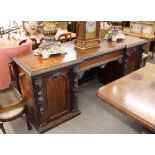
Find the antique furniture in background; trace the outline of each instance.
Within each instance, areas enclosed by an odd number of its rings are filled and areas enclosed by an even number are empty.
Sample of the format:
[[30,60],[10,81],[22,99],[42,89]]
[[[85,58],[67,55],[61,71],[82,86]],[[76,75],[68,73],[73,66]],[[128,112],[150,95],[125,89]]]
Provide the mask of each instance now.
[[[51,28],[55,26],[56,28],[57,26],[57,32],[55,36],[55,39],[58,40],[59,36],[63,34],[65,35],[66,34],[71,33],[71,40],[75,39],[76,37],[76,33],[75,33],[68,31],[68,24],[69,22],[61,22],[46,21],[42,22],[44,21],[23,21],[23,27],[25,31],[25,33],[27,37],[28,38],[32,40],[34,44],[33,45],[33,49],[34,49],[38,48],[40,44],[44,41],[44,39],[46,40],[48,34],[46,35],[45,31],[44,33],[44,28]],[[70,24],[73,25],[74,25],[74,22],[70,22]],[[70,35],[68,35],[68,40],[70,39]],[[63,40],[66,37],[62,37]],[[37,40],[37,44],[36,42]]]
[[[31,130],[32,128],[30,123],[28,111],[26,105],[24,104],[24,100],[20,97],[18,93],[15,91],[18,91],[13,89],[9,88],[11,89],[0,90],[0,127],[3,133],[6,134],[6,132],[4,128],[3,123],[11,121],[17,119],[17,118],[23,116],[21,115],[25,114],[26,122],[27,122],[28,130]],[[12,97],[13,96],[15,97]]]
[[9,66],[10,76],[11,74],[11,80],[12,86],[10,88],[2,89],[0,91],[0,127],[3,133],[6,134],[5,128],[4,128],[3,124],[6,122],[8,122],[16,119],[24,114],[26,119],[28,130],[31,130],[32,128],[29,118],[28,109],[24,102],[24,100],[16,88],[14,84],[14,76],[11,67],[11,63]]
[[43,33],[43,22],[35,21],[23,21],[23,28],[25,32],[25,33],[27,36],[36,35],[42,33]]
[[106,21],[109,23],[115,26],[121,26],[123,30],[123,27],[130,27],[130,21]]
[[149,39],[154,38],[155,28],[153,23],[141,22],[130,22],[130,28],[124,28],[124,32],[128,34],[134,35],[140,37],[142,37],[146,39],[151,38]]
[[[63,43],[63,38],[64,40],[67,36],[67,41],[68,41],[72,40],[76,38],[76,33],[73,33],[66,30],[62,30],[58,29],[58,31],[56,35],[55,36],[56,41],[57,40],[61,39],[59,40],[62,40]],[[64,37],[59,38],[59,36],[62,36],[60,35],[64,35]],[[65,36],[66,36],[66,37],[65,38]]]
[[52,25],[48,27],[47,26],[45,27],[44,25],[43,29],[43,33],[45,42],[50,42],[48,41],[53,42],[54,42],[55,38],[55,36],[58,30],[57,25],[58,24],[52,24]]
[[67,30],[68,26],[68,22],[66,21],[59,21],[58,24],[58,28],[61,28],[63,30]]
[[98,89],[97,94],[98,98],[99,97],[106,103],[117,109],[128,116],[129,116],[134,119],[141,123],[143,125],[147,127],[151,130],[155,132],[155,114],[154,93],[155,88],[154,90],[155,77],[154,79],[155,73],[155,65],[151,64],[151,65],[146,66],[141,69],[134,72],[126,76]]
[[[62,44],[63,48],[68,48],[68,53],[63,55],[58,55],[52,56],[45,60],[38,56],[34,56],[31,52],[25,56],[20,56],[13,58],[14,62],[14,72],[16,76],[16,80],[18,88],[20,92],[23,96],[28,107],[30,114],[31,120],[38,132],[41,133],[59,124],[80,114],[78,107],[78,79],[87,71],[95,67],[99,67],[103,68],[109,62],[117,60],[122,64],[122,74],[125,75],[134,71],[140,67],[143,47],[148,41],[143,39],[135,38],[137,37],[128,36],[127,39],[121,42],[109,42],[105,40],[101,43],[101,46],[84,50],[76,49],[74,47],[74,43],[70,42]],[[108,71],[112,72],[113,70]]]
[[37,49],[40,44],[38,44],[36,38],[29,38],[32,42],[32,50],[33,50]]
[[108,23],[112,24],[114,26],[121,26],[122,29],[124,26],[124,22],[122,21],[109,21]]
[[100,22],[92,21],[80,21],[82,22],[77,22],[76,41],[75,39],[74,45],[75,43],[75,48],[84,49],[82,50],[89,48],[100,46]]
[[66,33],[61,34],[58,38],[58,41],[60,41],[64,43],[64,42],[71,41],[72,37],[70,32]]
[[30,53],[32,50],[32,44],[31,40],[28,40],[24,43],[20,45],[19,44],[20,42],[19,41],[11,40],[6,40],[2,38],[0,38],[0,89],[3,89],[9,87],[10,81],[11,81],[10,76],[8,63],[10,62],[10,57],[14,57],[23,53],[24,54]]
[[123,29],[125,34],[128,35],[136,36],[141,38],[149,40],[148,44],[145,47],[145,51],[144,51],[147,55],[148,53],[150,48],[150,44],[152,48],[151,53],[152,51],[152,59],[155,51],[155,34],[154,36],[155,31],[155,27],[153,23],[145,22],[130,22],[130,28],[123,27],[125,28]]

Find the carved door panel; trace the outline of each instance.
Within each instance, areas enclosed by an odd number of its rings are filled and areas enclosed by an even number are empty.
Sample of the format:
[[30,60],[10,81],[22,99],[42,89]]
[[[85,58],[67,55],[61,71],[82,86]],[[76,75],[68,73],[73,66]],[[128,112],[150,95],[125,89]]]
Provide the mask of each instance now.
[[141,52],[139,48],[131,48],[133,49],[129,49],[129,51],[127,51],[128,58],[127,59],[127,74],[128,74],[136,70],[140,67],[141,59]]
[[64,70],[66,71],[62,71],[51,74],[45,78],[44,79],[45,87],[46,91],[46,95],[45,100],[47,106],[47,110],[48,120],[49,122],[55,120],[64,115],[70,112],[71,110],[72,90],[72,79],[70,75],[68,70]]

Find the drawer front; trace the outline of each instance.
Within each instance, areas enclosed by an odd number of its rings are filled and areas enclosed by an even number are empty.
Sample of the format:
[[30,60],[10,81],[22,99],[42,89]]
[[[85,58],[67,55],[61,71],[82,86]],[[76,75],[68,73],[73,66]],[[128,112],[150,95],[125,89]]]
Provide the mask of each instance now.
[[121,52],[122,51],[115,51],[117,52],[113,52],[99,56],[91,58],[87,60],[86,60],[79,65],[80,67],[80,71],[83,71],[94,67],[99,66],[105,63],[118,59],[122,57]]

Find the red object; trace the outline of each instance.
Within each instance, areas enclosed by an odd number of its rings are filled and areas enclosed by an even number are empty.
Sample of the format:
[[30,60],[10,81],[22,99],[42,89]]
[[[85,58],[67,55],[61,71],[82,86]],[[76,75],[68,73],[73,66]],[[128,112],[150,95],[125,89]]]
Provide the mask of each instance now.
[[0,89],[3,89],[8,87],[10,83],[11,80],[9,72],[9,67],[8,63],[10,62],[12,56],[13,57],[20,55],[18,54],[24,53],[24,54],[32,52],[32,42],[31,40],[27,40],[26,42],[19,46],[14,47],[10,47],[0,48]]

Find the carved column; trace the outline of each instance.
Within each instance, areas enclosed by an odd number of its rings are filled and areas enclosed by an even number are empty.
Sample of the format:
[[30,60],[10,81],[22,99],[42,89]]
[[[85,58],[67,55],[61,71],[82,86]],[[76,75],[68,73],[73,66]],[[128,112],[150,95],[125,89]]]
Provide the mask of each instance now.
[[141,46],[140,46],[138,50],[139,50],[140,53],[139,54],[140,57],[138,61],[137,68],[138,70],[141,66],[142,62],[143,52],[145,51],[144,46],[145,45]]
[[41,116],[43,114],[44,110],[44,100],[42,90],[42,79],[40,78],[36,78],[34,81],[35,87],[35,91],[37,102],[37,104],[39,105],[39,109]]
[[75,66],[73,70],[73,106],[72,111],[74,111],[78,110],[78,74],[79,66]]
[[122,69],[123,75],[126,75],[127,73],[127,68],[128,58],[127,60],[128,57],[127,52],[127,48],[123,49],[125,50],[122,50]]
[[143,50],[143,45],[139,46],[129,48],[131,49],[124,48],[126,49],[122,51],[122,55],[123,55],[122,59],[123,65],[123,75],[125,75],[131,72],[131,71],[129,71],[131,65],[133,64],[130,64],[134,62],[129,62],[129,57],[133,54],[135,53],[135,57],[137,57],[135,59],[134,66],[132,70],[133,71],[135,71],[135,70],[140,68],[140,65],[142,60],[142,56],[144,49]]

